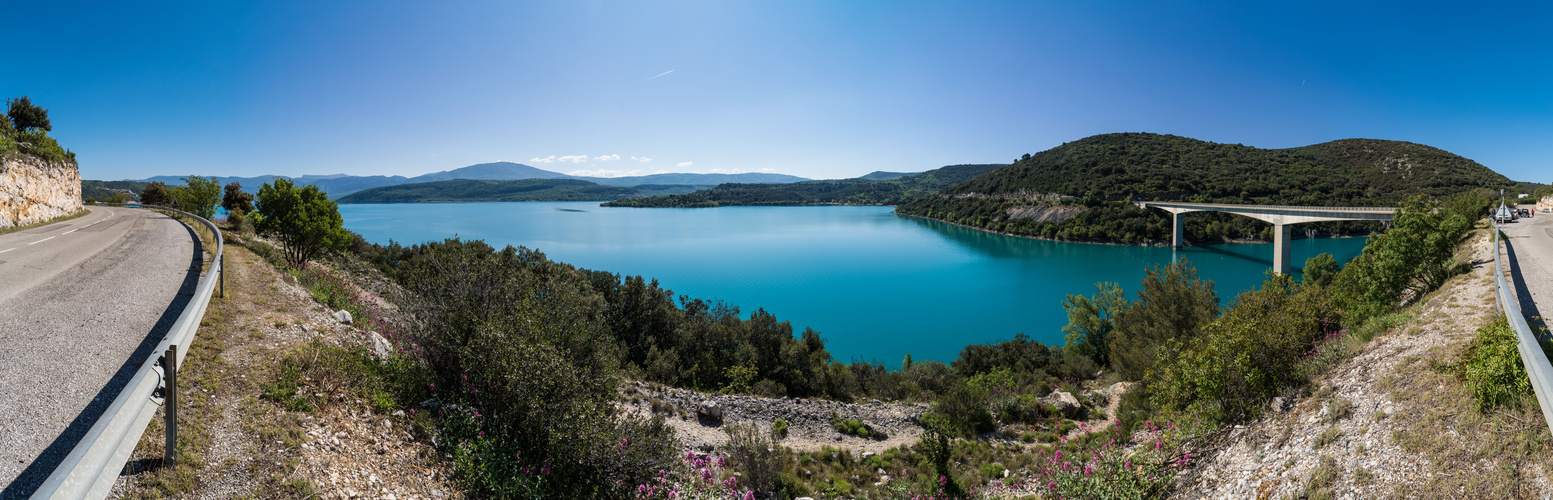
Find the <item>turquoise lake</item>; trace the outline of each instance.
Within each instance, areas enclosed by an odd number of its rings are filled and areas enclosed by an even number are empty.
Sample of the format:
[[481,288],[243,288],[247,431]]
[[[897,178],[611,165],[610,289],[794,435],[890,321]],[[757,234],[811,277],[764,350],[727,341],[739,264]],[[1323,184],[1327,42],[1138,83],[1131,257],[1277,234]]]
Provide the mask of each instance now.
[[[1185,257],[1197,267],[1200,276],[1212,281],[1223,305],[1238,293],[1258,285],[1271,265],[1272,244],[1226,244],[1182,249],[1054,242],[999,235],[893,213],[891,207],[734,207],[691,209],[602,208],[595,202],[529,202],[366,205],[340,205],[346,227],[373,242],[411,244],[448,238],[481,239],[495,247],[524,246],[544,252],[549,258],[582,267],[658,279],[661,286],[691,297],[722,300],[740,308],[743,316],[761,307],[793,325],[796,333],[809,326],[822,334],[831,353],[841,361],[878,361],[895,368],[908,352],[917,360],[952,361],[966,344],[1005,340],[1020,332],[1049,345],[1061,345],[1067,317],[1061,303],[1066,294],[1093,294],[1096,282],[1119,282],[1133,299],[1148,266]],[[1292,241],[1292,261],[1297,267],[1310,257],[1328,251],[1342,263],[1361,253],[1365,238],[1319,238]]]

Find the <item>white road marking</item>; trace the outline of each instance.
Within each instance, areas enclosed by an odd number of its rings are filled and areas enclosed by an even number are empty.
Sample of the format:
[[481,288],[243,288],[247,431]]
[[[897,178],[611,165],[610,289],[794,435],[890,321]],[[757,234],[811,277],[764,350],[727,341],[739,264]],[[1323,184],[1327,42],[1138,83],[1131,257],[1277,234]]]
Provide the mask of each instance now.
[[1,250],[0,249],[0,253],[3,253],[15,250],[15,248],[9,248],[11,249]]
[[52,236],[41,240],[40,240],[27,244],[29,245],[33,245],[47,241],[56,238]]
[[62,233],[62,235],[63,235],[72,233],[78,231],[76,230],[72,230]]

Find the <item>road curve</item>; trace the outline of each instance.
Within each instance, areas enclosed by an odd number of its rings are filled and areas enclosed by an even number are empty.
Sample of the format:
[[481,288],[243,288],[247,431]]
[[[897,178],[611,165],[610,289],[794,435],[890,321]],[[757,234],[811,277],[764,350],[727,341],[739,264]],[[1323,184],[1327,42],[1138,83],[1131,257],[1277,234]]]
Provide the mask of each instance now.
[[193,293],[201,271],[192,264],[204,251],[193,231],[169,216],[148,210],[113,207],[88,207],[91,213],[80,218],[0,236],[0,486],[0,498],[26,498],[37,488],[85,434],[169,329]]
[[1546,326],[1546,318],[1553,315],[1553,214],[1538,214],[1536,216],[1503,225],[1503,232],[1509,237],[1508,254],[1511,258],[1509,265],[1522,312],[1535,330]]

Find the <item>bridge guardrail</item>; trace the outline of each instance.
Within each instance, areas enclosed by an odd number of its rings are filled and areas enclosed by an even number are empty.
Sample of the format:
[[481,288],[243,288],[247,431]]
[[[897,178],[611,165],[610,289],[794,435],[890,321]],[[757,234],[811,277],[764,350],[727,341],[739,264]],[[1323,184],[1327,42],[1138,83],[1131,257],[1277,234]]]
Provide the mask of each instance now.
[[[163,365],[180,366],[188,350],[187,346],[196,333],[207,306],[224,273],[224,238],[213,222],[189,213],[165,207],[140,204],[111,204],[115,206],[133,206],[179,213],[199,222],[210,229],[217,245],[212,266],[197,286],[193,297],[176,320],[168,333],[120,393],[55,470],[33,494],[31,499],[99,499],[107,497],[158,407],[157,389],[168,375],[176,375],[176,367],[169,373],[164,372]],[[166,388],[166,395],[176,400],[176,388]],[[169,441],[175,441],[175,426],[169,426]],[[167,359],[168,363],[155,363],[159,355]]]
[[1500,226],[1497,222],[1494,226],[1494,266],[1496,299],[1518,339],[1518,349],[1543,415],[1551,431],[1553,431],[1553,367],[1522,313],[1518,300],[1512,293],[1505,276],[1500,254]]

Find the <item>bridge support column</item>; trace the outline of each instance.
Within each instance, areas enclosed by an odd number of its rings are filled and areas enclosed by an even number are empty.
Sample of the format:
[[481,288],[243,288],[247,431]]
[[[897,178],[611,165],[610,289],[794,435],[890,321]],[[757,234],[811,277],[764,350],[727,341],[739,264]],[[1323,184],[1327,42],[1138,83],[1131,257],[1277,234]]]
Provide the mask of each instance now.
[[1290,250],[1289,243],[1292,237],[1292,224],[1274,224],[1274,249],[1273,270],[1279,274],[1287,275],[1290,271]]
[[1179,250],[1183,248],[1184,240],[1184,212],[1173,212],[1173,236],[1172,243],[1174,249]]

